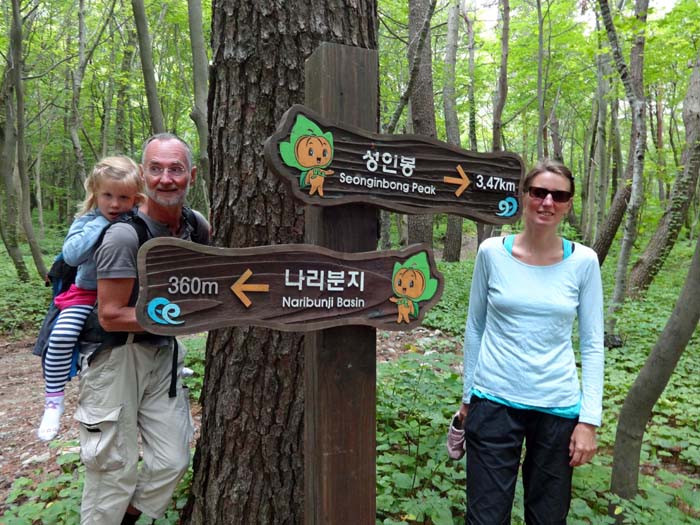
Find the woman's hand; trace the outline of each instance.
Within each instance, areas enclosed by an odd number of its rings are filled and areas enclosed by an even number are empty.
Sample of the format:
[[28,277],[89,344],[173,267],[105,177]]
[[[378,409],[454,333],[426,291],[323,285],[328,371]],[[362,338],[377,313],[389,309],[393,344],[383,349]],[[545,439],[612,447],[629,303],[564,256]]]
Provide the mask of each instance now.
[[588,463],[595,454],[597,449],[596,426],[585,423],[578,423],[575,428],[571,436],[569,448],[569,454],[571,459],[569,465],[573,467],[579,466]]
[[464,422],[467,416],[469,408],[469,404],[462,403],[462,404],[459,411],[459,418],[460,422]]

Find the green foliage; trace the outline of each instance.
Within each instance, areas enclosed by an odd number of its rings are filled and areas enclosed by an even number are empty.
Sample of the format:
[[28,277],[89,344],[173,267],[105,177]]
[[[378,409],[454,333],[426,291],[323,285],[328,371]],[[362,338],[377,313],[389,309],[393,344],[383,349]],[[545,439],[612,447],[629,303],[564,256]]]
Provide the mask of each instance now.
[[[21,246],[25,264],[29,270],[30,278],[29,282],[23,282],[18,279],[14,266],[8,256],[0,257],[0,281],[3,285],[3,292],[0,296],[0,333],[19,337],[36,332],[45,315],[51,299],[51,291],[37,273],[27,245]],[[45,263],[49,268],[55,256],[61,251],[62,240],[65,234],[64,230],[48,230],[46,238],[42,241],[41,245]]]
[[438,328],[447,333],[455,335],[463,333],[466,322],[469,295],[473,266],[473,259],[454,263],[438,262],[438,269],[443,274],[444,282],[444,287],[441,299],[425,316],[423,325],[433,328]]
[[[84,468],[80,465],[79,454],[72,452],[67,452],[57,457],[56,463],[61,466],[61,472],[54,477],[37,470],[34,478],[22,477],[15,480],[5,502],[7,509],[3,517],[3,523],[9,525],[30,525],[36,523],[41,523],[61,525],[72,525],[79,522],[79,514]],[[50,447],[77,447],[77,442],[58,444],[53,442]]]
[[[5,502],[7,509],[2,517],[2,525],[32,525],[36,524],[65,525],[74,525],[80,522],[80,507],[85,469],[80,463],[79,452],[64,452],[56,458],[56,462],[62,469],[58,475],[50,475],[39,470],[35,471],[33,477],[22,477],[15,479]],[[190,467],[176,489],[170,506],[163,517],[155,521],[153,525],[174,525],[179,523],[179,514],[187,501],[192,480],[192,471]],[[78,447],[78,442],[52,442],[49,447],[65,449]],[[152,520],[144,515],[139,519],[138,524],[151,524]]]
[[464,463],[449,460],[445,446],[445,437],[455,404],[462,394],[458,369],[460,357],[452,353],[432,352],[407,354],[396,361],[379,364],[377,372],[377,513],[378,523],[404,523],[409,522],[447,524],[460,523],[452,518],[463,516],[464,486]]
[[185,366],[190,368],[194,371],[192,376],[184,379],[184,384],[190,389],[190,398],[194,400],[199,400],[201,395],[205,370],[205,356],[206,334],[198,334],[200,335],[182,337],[178,339],[187,349],[187,353],[185,359]]

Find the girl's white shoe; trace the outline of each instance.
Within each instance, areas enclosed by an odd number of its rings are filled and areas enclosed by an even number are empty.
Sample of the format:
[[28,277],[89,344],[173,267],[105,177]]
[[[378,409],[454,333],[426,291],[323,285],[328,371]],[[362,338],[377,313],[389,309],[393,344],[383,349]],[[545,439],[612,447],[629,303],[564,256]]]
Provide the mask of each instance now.
[[56,396],[54,397],[47,397],[45,403],[45,409],[37,434],[38,438],[43,441],[49,441],[56,437],[60,428],[60,419],[64,411],[64,396]]

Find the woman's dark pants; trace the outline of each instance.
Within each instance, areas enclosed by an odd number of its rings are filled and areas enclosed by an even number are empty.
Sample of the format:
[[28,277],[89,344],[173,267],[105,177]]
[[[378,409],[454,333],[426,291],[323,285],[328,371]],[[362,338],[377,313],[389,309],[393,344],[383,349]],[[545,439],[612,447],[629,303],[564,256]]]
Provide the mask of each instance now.
[[571,484],[573,468],[569,466],[569,439],[578,421],[531,410],[514,409],[488,400],[472,397],[465,428],[467,466],[467,525],[509,525],[523,441],[526,447],[522,470],[523,474],[525,520],[528,525],[565,524],[571,498]]

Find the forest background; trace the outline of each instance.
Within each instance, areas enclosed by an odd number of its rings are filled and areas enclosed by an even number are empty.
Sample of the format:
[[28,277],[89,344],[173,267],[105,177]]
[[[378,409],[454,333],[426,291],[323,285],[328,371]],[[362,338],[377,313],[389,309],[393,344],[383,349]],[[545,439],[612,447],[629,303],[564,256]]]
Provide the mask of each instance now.
[[[656,1],[509,0],[474,2],[381,0],[356,16],[375,27],[380,66],[380,132],[425,134],[478,151],[514,151],[529,165],[547,156],[569,164],[578,179],[575,205],[560,233],[593,247],[599,255],[605,280],[607,345],[605,421],[600,434],[600,452],[593,464],[576,470],[572,521],[591,523],[691,523],[700,522],[700,444],[697,401],[698,343],[695,333],[700,311],[698,167],[700,163],[700,5],[694,0]],[[244,99],[264,79],[238,77],[229,93],[247,93],[227,98],[219,91],[227,64],[270,60],[245,38],[260,31],[310,30],[320,11],[299,1],[266,8],[219,2],[80,0],[76,2],[12,0],[1,6],[0,53],[4,64],[0,87],[0,229],[7,258],[3,258],[0,333],[15,339],[34,332],[49,299],[41,281],[83,195],[82,184],[94,161],[121,152],[139,160],[142,140],[155,131],[174,131],[193,144],[201,176],[190,198],[195,208],[212,212],[219,246],[247,245],[245,236],[222,211],[231,187],[245,187],[247,173],[237,159],[260,156],[262,145],[249,141],[244,130],[232,130],[230,151],[221,135],[222,106],[241,112],[240,124],[253,126],[264,108]],[[443,445],[445,426],[460,397],[459,341],[465,318],[473,252],[462,244],[503,232],[449,216],[404,217],[382,212],[381,248],[420,241],[432,243],[440,253],[447,286],[443,299],[424,321],[439,334],[415,339],[400,358],[378,366],[377,447],[377,523],[460,523],[464,515],[464,465],[448,463]],[[264,450],[239,448],[231,455],[262,465],[252,478],[270,486],[257,496],[241,487],[241,463],[211,461],[221,450],[210,432],[217,423],[232,443],[239,443],[243,427],[235,422],[256,411],[245,405],[225,423],[208,414],[205,395],[203,428],[193,472],[185,481],[163,523],[238,523],[231,508],[242,508],[240,521],[299,522],[303,482],[301,451],[303,395],[288,397],[286,423],[295,442],[281,436],[278,450],[288,450],[289,462],[271,462]],[[262,374],[275,364],[258,357],[252,348],[274,347],[273,358],[291,365],[280,391],[299,391],[299,358],[289,348],[299,346],[262,330],[240,330],[191,340],[191,362],[198,373],[192,388],[225,398],[221,385],[235,367],[210,366],[221,347],[246,348],[245,358]],[[81,471],[75,456],[61,458],[64,476],[18,480],[4,506],[7,523],[75,523]],[[237,214],[261,204],[255,194],[243,191],[233,205]],[[300,213],[285,211],[279,228],[297,229]],[[237,489],[207,498],[216,478]],[[283,64],[286,72],[304,69],[298,57]],[[285,189],[261,175],[257,178],[282,195]],[[338,0],[338,12],[348,14],[351,5]],[[261,419],[258,434],[274,423]],[[273,228],[258,222],[250,230]],[[324,19],[329,34],[338,28]],[[279,47],[283,60],[291,50]],[[519,231],[518,223],[502,231]]]

